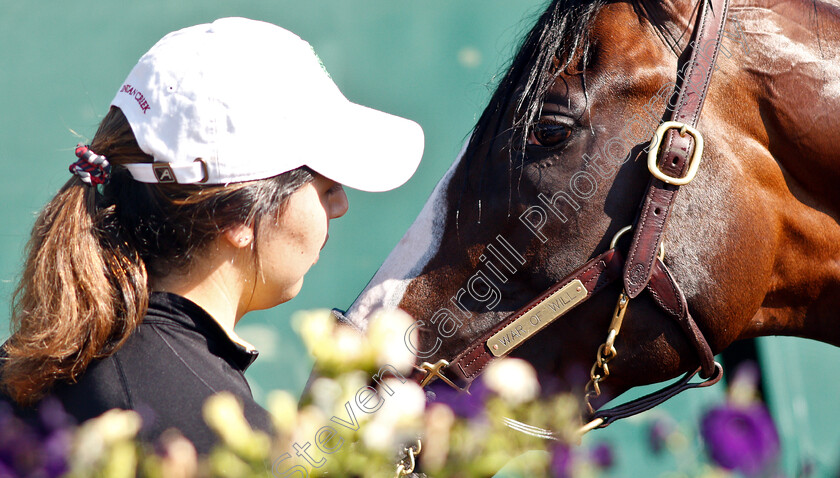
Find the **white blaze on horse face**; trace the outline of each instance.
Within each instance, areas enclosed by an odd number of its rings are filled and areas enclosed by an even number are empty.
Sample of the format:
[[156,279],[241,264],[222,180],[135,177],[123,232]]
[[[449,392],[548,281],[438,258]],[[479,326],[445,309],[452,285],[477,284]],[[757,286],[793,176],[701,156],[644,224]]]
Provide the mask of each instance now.
[[374,276],[346,313],[347,318],[356,326],[365,330],[368,318],[372,312],[378,309],[392,310],[398,307],[411,280],[417,277],[439,249],[445,226],[444,222],[447,214],[446,190],[466,148],[465,144],[455,161],[433,191],[417,218]]

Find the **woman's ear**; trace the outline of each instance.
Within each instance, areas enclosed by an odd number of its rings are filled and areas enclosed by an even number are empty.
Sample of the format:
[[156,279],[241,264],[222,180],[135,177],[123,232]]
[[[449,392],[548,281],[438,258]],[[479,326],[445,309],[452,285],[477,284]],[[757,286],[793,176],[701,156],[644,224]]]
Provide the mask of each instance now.
[[245,224],[241,224],[236,226],[231,227],[224,231],[223,236],[226,241],[235,248],[243,248],[248,247],[254,242],[254,228]]

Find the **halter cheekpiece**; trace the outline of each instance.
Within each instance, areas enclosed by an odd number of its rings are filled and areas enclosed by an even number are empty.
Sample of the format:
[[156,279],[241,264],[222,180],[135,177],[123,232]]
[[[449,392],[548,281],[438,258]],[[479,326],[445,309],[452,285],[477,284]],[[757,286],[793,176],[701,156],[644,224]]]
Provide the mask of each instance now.
[[79,143],[75,150],[75,154],[78,160],[70,165],[69,170],[72,173],[80,177],[82,181],[90,186],[94,186],[102,184],[107,184],[110,178],[111,167],[105,156],[99,155],[90,150],[89,145],[84,145]]

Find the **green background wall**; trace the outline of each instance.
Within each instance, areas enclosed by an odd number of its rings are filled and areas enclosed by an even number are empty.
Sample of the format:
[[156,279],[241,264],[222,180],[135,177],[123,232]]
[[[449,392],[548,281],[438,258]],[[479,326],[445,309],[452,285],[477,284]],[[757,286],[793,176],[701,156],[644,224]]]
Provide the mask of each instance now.
[[[8,337],[8,303],[19,273],[22,249],[37,211],[67,179],[75,143],[90,138],[118,87],[138,58],[156,41],[169,31],[226,16],[244,16],[276,23],[295,32],[312,43],[340,88],[350,100],[419,121],[426,133],[426,153],[418,172],[408,184],[392,193],[372,194],[349,191],[350,213],[332,224],[331,241],[306,279],[302,293],[292,301],[269,311],[250,314],[236,330],[261,350],[261,357],[247,372],[258,401],[272,388],[300,392],[312,365],[288,321],[294,311],[319,307],[347,308],[413,220],[439,177],[446,171],[489,96],[489,86],[545,2],[540,1],[468,0],[316,0],[312,1],[266,0],[157,0],[96,2],[89,0],[28,2],[0,0],[0,161],[3,168],[0,191],[0,341]],[[781,372],[768,372],[768,396],[785,438],[786,465],[791,474],[800,456],[813,456],[820,467],[836,465],[840,434],[836,430],[838,380],[825,381],[827,364],[838,364],[838,349],[792,339],[761,341],[761,354]],[[615,476],[650,474],[680,466],[644,454],[643,439],[647,416],[596,435],[617,445],[620,464]],[[680,398],[657,413],[669,412],[690,424],[707,402],[720,399],[722,391],[718,388]]]
[[[36,213],[68,178],[75,144],[91,137],[120,85],[140,56],[165,34],[173,30],[227,16],[244,16],[278,24],[300,35],[313,45],[337,84],[350,100],[415,120],[425,128],[426,149],[420,169],[410,182],[396,191],[374,194],[348,190],[349,214],[331,224],[331,238],[297,298],[275,309],[249,314],[236,329],[261,349],[261,357],[248,372],[258,399],[266,389],[283,388],[299,392],[309,373],[310,362],[288,321],[294,310],[349,306],[416,216],[435,184],[451,163],[488,96],[488,84],[510,55],[519,32],[528,26],[527,12],[539,7],[538,2],[468,1],[319,0],[315,1],[181,1],[145,0],[141,2],[47,1],[34,3],[0,0],[0,155],[5,173],[0,177],[2,204],[0,219],[0,339],[7,338],[8,303],[19,273],[22,251]],[[336,128],[325,111],[323,126]]]

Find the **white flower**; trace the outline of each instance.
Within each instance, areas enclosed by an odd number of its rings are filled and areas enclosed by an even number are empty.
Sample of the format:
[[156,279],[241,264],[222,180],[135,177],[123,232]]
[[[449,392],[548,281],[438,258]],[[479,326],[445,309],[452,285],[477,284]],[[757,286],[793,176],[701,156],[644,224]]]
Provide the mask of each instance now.
[[333,363],[344,364],[344,368],[349,369],[365,368],[368,364],[368,345],[363,335],[356,330],[348,326],[340,326],[335,327],[332,337],[325,337],[321,339],[328,343],[324,346],[329,348]]
[[395,426],[382,420],[373,420],[364,427],[362,431],[362,440],[365,446],[370,449],[382,452],[392,452],[397,446],[395,435]]
[[383,380],[378,389],[379,394],[384,400],[382,408],[376,412],[376,420],[384,420],[399,425],[405,425],[417,423],[422,417],[425,411],[426,399],[425,393],[419,385],[408,379],[404,384],[397,378],[388,378]]
[[511,358],[502,358],[491,363],[483,375],[483,379],[489,388],[500,396],[511,405],[516,405],[535,399],[539,393],[540,388],[534,368],[527,362],[521,359]]
[[373,415],[372,420],[365,424],[362,431],[362,438],[365,445],[370,448],[375,450],[392,452],[403,443],[413,442],[421,432],[423,427],[423,416],[425,409],[425,393],[415,382],[407,380],[404,384],[398,378],[389,378],[382,381],[377,390],[383,402],[382,406]]
[[450,450],[450,441],[451,429],[456,419],[455,414],[449,406],[441,403],[432,403],[428,409],[425,418],[425,427],[424,436],[434,438],[423,442],[423,460],[430,470],[437,470],[443,468],[446,462],[447,456]]
[[368,339],[374,351],[377,366],[392,365],[402,373],[408,373],[412,368],[416,359],[405,344],[405,333],[414,322],[410,315],[399,309],[389,311],[380,310],[373,314],[367,330]]
[[293,437],[295,442],[302,443],[310,441],[323,426],[329,424],[328,418],[317,406],[311,405],[307,405],[300,410],[298,414],[298,424]]
[[102,438],[105,444],[112,444],[121,441],[133,439],[141,427],[142,421],[139,415],[133,411],[127,410],[111,409],[92,421],[93,428]]
[[328,378],[320,377],[313,382],[310,388],[310,392],[314,405],[326,414],[332,413],[340,399],[342,395],[342,389],[339,383],[334,380]]

